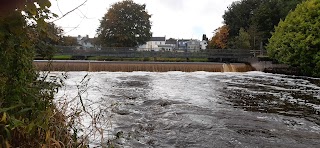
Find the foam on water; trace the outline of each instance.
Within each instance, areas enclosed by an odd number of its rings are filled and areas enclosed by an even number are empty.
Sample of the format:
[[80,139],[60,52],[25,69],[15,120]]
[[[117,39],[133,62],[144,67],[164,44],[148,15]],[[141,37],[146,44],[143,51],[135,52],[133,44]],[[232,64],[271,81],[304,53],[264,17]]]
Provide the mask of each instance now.
[[[170,146],[183,147],[209,147],[213,145],[220,147],[257,147],[261,146],[280,147],[286,147],[296,143],[298,147],[313,147],[320,144],[317,139],[320,139],[320,120],[319,116],[320,108],[320,85],[311,82],[320,80],[314,78],[289,76],[259,72],[233,73],[186,72],[79,72],[68,72],[68,77],[65,81],[65,91],[61,90],[56,96],[57,100],[62,97],[69,99],[76,97],[80,89],[86,89],[82,94],[82,99],[92,113],[100,113],[105,118],[100,123],[104,133],[103,146],[110,139],[117,145],[121,147],[166,147]],[[88,130],[92,130],[92,118],[83,114],[83,127]],[[90,139],[97,144],[101,143],[101,135],[97,134]],[[86,87],[80,87],[84,83],[80,83],[87,74],[88,81]],[[116,139],[118,132],[123,132],[123,138]],[[57,71],[51,75],[61,75]],[[307,137],[307,139],[298,137]]]

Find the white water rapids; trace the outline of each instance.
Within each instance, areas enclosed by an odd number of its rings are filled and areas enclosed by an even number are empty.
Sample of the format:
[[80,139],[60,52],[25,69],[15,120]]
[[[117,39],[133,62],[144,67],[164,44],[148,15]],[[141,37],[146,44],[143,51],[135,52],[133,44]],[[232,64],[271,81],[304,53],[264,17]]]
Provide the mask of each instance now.
[[[99,130],[89,134],[92,146],[106,146],[111,144],[117,147],[218,147],[301,147],[315,148],[320,147],[320,80],[315,78],[298,77],[257,72],[238,73],[182,72],[167,72],[163,73],[149,72],[70,72],[66,74],[65,86],[56,96],[59,105],[65,101],[58,101],[62,99],[75,99],[68,109],[80,107],[79,98],[75,98],[80,93],[89,114],[96,114],[98,118],[94,120]],[[92,117],[82,113],[81,120],[82,126],[87,133],[92,130]],[[51,75],[62,77],[61,72],[55,72]],[[84,82],[80,83],[86,74],[88,74]]]

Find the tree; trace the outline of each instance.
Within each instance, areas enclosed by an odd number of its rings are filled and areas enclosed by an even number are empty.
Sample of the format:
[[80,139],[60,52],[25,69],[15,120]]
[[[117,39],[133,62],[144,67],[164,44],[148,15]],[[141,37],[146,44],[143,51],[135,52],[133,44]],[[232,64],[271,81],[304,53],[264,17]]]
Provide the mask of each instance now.
[[77,38],[69,36],[64,36],[60,39],[59,43],[60,45],[65,46],[77,46],[78,45]]
[[262,42],[263,42],[262,32],[259,31],[257,25],[256,26],[253,22],[253,24],[251,24],[246,32],[249,34],[250,38],[250,49],[252,50],[256,50],[262,48],[260,47]]
[[209,43],[209,47],[212,48],[225,49],[227,46],[228,37],[229,33],[229,29],[227,25],[223,25],[223,26],[218,28],[218,29],[215,30],[215,35],[214,35]]
[[261,36],[264,42],[268,42],[267,41],[271,36],[271,32],[274,32],[274,27],[278,24],[280,20],[285,18],[289,12],[290,11],[296,8],[297,4],[301,3],[304,0],[265,0],[260,4],[254,12],[254,13],[251,19],[251,23],[253,23],[257,25],[257,27],[258,31],[262,33]]
[[114,3],[105,15],[100,22],[101,23],[97,31],[99,43],[103,46],[112,47],[135,47],[144,44],[151,38],[152,34],[150,31],[151,29],[151,23],[150,21],[151,15],[149,15],[145,9],[146,5],[144,4],[142,5],[134,3],[132,0],[125,0],[125,1]]
[[251,23],[251,19],[254,14],[254,12],[259,6],[262,2],[264,0],[243,0],[239,1],[236,1],[231,4],[228,8],[228,9],[223,16],[224,22],[229,27],[230,31],[229,34],[231,39],[239,35],[239,32],[240,28],[248,29]]
[[[233,2],[223,16],[225,24],[229,26],[230,32],[228,39],[229,45],[234,47],[235,37],[239,36],[240,27],[242,28],[250,34],[251,38],[255,38],[255,39],[251,39],[251,48],[257,48],[257,44],[253,45],[259,38],[258,42],[266,44],[271,36],[271,32],[275,31],[274,30],[274,26],[278,24],[280,20],[285,18],[289,12],[291,10],[295,8],[297,4],[298,4],[305,0],[243,0],[239,1]],[[252,27],[254,27],[256,33],[252,33]]]
[[244,49],[249,49],[251,48],[250,43],[250,37],[249,33],[248,33],[242,28],[240,28],[239,32],[239,36],[238,36],[234,39],[236,40],[235,43],[237,48]]
[[309,75],[320,77],[320,74],[320,16],[319,9],[320,11],[320,1],[316,0],[307,0],[301,4],[292,12],[290,12],[284,21],[280,21],[279,25],[275,29],[275,31],[269,41],[267,48],[269,56],[283,63],[300,68],[304,74]]
[[43,58],[52,59],[53,55],[55,54],[57,50],[55,46],[56,45],[58,45],[60,40],[61,40],[63,31],[60,27],[58,27],[53,23],[48,23],[46,26],[46,31],[38,31],[34,30],[37,37],[36,40],[35,44],[36,54],[42,57]]

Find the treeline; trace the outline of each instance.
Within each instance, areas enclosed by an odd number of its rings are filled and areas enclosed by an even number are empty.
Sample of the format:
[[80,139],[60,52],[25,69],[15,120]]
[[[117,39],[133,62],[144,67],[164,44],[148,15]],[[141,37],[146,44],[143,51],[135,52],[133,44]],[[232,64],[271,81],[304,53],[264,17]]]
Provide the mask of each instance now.
[[308,0],[297,6],[295,10],[289,13],[285,20],[281,20],[279,24],[276,28],[266,47],[268,51],[268,55],[273,58],[283,63],[296,67],[300,69],[302,74],[310,76],[320,77],[320,18],[320,0]]
[[248,49],[254,50],[261,49],[267,49],[268,56],[273,59],[299,69],[301,74],[309,76],[320,77],[320,36],[319,32],[320,24],[320,0],[242,0],[240,1],[233,2],[223,16],[224,21],[224,25],[218,28],[209,43],[209,48],[219,48],[223,49],[227,48]]
[[224,25],[216,29],[214,35],[209,43],[209,48],[229,48],[236,49],[234,48],[257,50],[264,46],[268,43],[268,39],[272,36],[271,32],[274,32],[274,27],[277,26],[281,19],[283,20],[287,16],[290,11],[295,9],[297,5],[305,0],[240,0],[232,3],[225,12],[223,16],[224,21]]
[[320,12],[320,0],[242,0],[240,1],[233,2],[223,16],[224,21],[224,25],[216,29],[213,37],[209,42],[209,48],[217,48],[224,49],[229,48],[257,50],[260,49],[267,49],[268,55],[271,58],[281,63],[287,64],[300,70],[300,74],[308,76],[320,77]]

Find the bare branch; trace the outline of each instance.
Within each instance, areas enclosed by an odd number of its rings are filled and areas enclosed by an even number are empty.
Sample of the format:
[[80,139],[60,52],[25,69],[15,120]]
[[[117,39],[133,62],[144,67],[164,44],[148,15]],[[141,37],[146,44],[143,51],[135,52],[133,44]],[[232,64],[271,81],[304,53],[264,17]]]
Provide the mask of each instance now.
[[60,11],[61,15],[63,14],[61,10],[59,5],[58,0],[56,0],[58,9]]
[[85,0],[83,3],[71,10],[66,13],[61,17],[51,22],[54,22],[59,20],[63,18],[67,15],[76,10],[80,7],[84,5],[88,0]]

